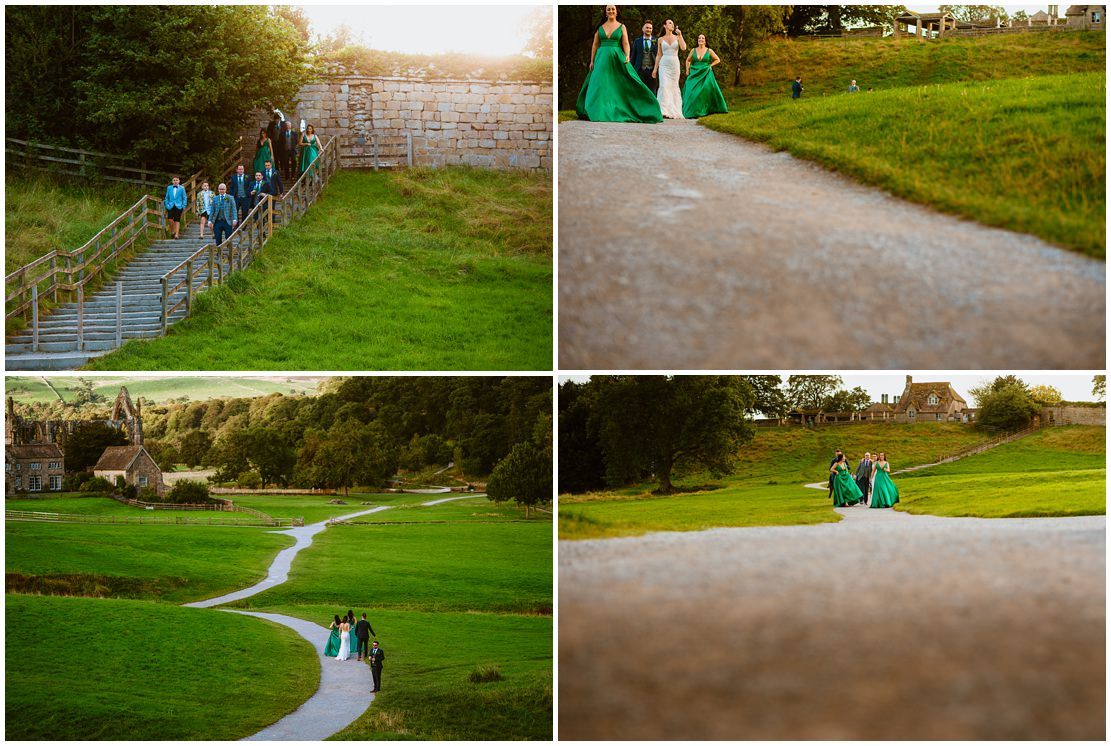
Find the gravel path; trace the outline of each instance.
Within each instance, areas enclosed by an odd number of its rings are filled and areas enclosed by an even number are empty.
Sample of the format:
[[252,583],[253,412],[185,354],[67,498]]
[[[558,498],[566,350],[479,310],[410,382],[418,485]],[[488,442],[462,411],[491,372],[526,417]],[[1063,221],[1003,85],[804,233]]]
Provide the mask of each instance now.
[[681,120],[648,125],[572,121],[559,125],[559,357],[561,369],[849,368],[1103,368],[1105,357],[1105,264],[1021,234],[988,228],[914,205],[782,153]]
[[561,739],[1103,739],[1105,732],[1105,518],[984,519],[913,516],[895,511],[847,508],[839,524],[711,530],[694,533],[658,533],[639,538],[559,542],[560,734]]
[[[278,614],[221,609],[226,612],[258,617],[282,624],[292,629],[313,645],[321,663],[321,676],[319,688],[300,708],[259,732],[243,740],[283,741],[288,740],[322,740],[342,730],[361,715],[375,699],[370,690],[373,684],[370,668],[353,657],[346,661],[324,656],[329,632],[328,628],[297,618]],[[268,569],[267,578],[248,588],[211,599],[185,604],[190,607],[209,608],[251,596],[286,582],[294,558],[302,550],[311,545],[314,536],[324,530],[333,521],[342,521],[387,510],[395,506],[379,506],[301,527],[271,532],[295,537],[295,545],[279,552]],[[420,505],[429,506],[483,495],[468,495],[425,502]]]

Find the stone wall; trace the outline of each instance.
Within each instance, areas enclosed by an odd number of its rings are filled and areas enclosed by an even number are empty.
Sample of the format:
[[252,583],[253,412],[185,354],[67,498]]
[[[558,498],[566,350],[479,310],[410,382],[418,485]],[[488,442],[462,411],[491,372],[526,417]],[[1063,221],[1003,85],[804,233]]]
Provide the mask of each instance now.
[[1106,426],[1106,407],[1055,406],[1053,407],[1043,407],[1041,413],[1042,423],[1057,425],[1083,425]]
[[[551,83],[459,80],[426,80],[392,77],[370,77],[345,74],[332,76],[301,88],[296,109],[284,112],[298,130],[301,118],[312,124],[325,141],[330,136],[339,136],[341,166],[349,168],[369,168],[374,166],[374,136],[379,140],[379,160],[387,165],[405,165],[411,136],[413,166],[468,165],[503,169],[552,170],[553,89]],[[258,132],[268,121],[268,113],[260,111],[244,130],[245,155],[250,160]]]

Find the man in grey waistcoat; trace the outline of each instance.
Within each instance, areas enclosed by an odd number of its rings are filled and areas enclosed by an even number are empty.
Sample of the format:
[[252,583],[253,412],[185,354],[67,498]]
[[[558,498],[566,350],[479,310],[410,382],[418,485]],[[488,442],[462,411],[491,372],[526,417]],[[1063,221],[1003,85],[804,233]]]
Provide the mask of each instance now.
[[861,505],[867,505],[869,501],[872,468],[874,463],[871,457],[871,453],[866,452],[863,458],[859,461],[854,477],[858,487],[863,494],[861,501]]
[[655,95],[658,90],[659,81],[652,74],[658,47],[658,40],[652,36],[653,24],[647,19],[643,25],[643,36],[630,40],[630,62],[640,78]]

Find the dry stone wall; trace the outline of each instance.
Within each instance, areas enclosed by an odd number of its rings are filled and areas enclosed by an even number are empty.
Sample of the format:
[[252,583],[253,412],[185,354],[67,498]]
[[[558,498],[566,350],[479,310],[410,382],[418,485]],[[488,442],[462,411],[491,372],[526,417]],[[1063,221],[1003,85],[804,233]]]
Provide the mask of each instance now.
[[1106,407],[1093,407],[1067,406],[1042,407],[1041,415],[1043,424],[1051,423],[1057,425],[1066,425],[1070,424],[1081,425],[1106,426]]
[[[553,89],[550,83],[461,80],[425,80],[409,78],[336,75],[301,88],[297,109],[284,112],[297,129],[302,118],[313,125],[320,136],[339,136],[341,165],[352,168],[369,168],[374,166],[374,138],[378,140],[380,161],[393,166],[406,163],[411,138],[413,166],[468,165],[501,169],[552,170]],[[244,131],[244,141],[251,152],[260,127],[266,126],[267,112],[260,112]]]

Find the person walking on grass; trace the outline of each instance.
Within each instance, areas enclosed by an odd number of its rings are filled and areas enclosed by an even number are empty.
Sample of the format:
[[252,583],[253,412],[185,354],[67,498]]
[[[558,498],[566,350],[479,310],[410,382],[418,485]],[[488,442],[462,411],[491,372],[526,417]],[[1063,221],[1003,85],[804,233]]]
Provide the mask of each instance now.
[[380,691],[381,687],[381,676],[382,666],[384,659],[384,653],[380,647],[378,642],[374,641],[370,650],[367,656],[372,672],[374,687],[371,693],[376,693]]
[[803,87],[801,83],[801,76],[796,76],[796,77],[792,85],[792,99],[799,99],[803,91]]
[[369,641],[371,636],[376,636],[375,632],[367,620],[367,614],[363,613],[360,620],[355,624],[355,634],[357,641],[357,660],[361,660],[369,655]]
[[171,185],[167,187],[164,201],[167,223],[173,239],[178,239],[182,214],[187,205],[187,197],[185,188],[181,186],[179,176],[173,176]]
[[226,185],[222,183],[218,185],[218,194],[213,198],[212,215],[213,237],[217,247],[233,232],[238,223],[237,208],[235,200],[228,194]]

